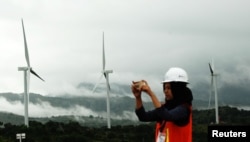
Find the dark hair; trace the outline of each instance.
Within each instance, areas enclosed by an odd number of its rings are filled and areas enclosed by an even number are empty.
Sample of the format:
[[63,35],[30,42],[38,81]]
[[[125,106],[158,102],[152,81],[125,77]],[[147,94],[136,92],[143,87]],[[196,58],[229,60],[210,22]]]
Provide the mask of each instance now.
[[173,96],[173,99],[171,100],[166,100],[166,104],[165,104],[168,109],[172,109],[177,106],[183,104],[193,105],[192,104],[192,102],[193,98],[191,90],[187,87],[187,83],[181,82],[170,82],[170,85]]
[[[172,92],[173,98],[172,100],[166,100],[165,107],[170,110],[178,106],[178,105],[182,105],[186,106],[189,112],[189,116],[191,112],[191,110],[187,107],[192,105],[192,102],[193,98],[191,90],[187,87],[187,83],[181,82],[170,82],[170,87]],[[175,124],[179,126],[184,126],[188,124],[190,117],[188,117],[186,118],[174,121]]]

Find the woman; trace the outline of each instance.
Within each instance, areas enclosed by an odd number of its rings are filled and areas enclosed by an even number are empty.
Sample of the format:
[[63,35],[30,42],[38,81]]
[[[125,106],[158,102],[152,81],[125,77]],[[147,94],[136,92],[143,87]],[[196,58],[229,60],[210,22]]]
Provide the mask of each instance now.
[[[136,99],[136,108],[135,112],[140,121],[148,122],[151,121],[156,121],[155,142],[192,142],[192,102],[193,98],[191,90],[187,87],[188,81],[188,75],[184,69],[175,67],[168,70],[165,75],[164,81],[162,81],[163,85],[163,91],[165,95],[165,103],[162,105],[145,80],[143,80],[144,84],[139,89],[137,83],[133,82],[131,89]],[[147,93],[155,107],[156,108],[150,111],[145,111],[141,97],[141,92]]]

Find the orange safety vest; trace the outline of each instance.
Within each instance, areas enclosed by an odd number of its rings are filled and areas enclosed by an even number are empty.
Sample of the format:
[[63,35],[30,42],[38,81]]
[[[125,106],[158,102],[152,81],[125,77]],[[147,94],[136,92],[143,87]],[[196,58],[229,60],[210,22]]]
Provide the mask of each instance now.
[[[165,124],[165,126],[162,133],[166,134],[165,135],[165,141],[163,142],[192,142],[192,112],[190,112],[190,114],[189,123],[184,126],[179,126],[170,121],[167,121]],[[160,131],[160,126],[161,128],[162,123],[158,122],[156,124],[155,141],[157,141],[157,138]]]

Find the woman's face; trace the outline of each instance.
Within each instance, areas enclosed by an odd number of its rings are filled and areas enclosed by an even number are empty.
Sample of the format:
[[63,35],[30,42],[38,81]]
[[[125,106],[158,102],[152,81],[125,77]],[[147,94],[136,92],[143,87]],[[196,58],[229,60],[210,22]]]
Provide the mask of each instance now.
[[170,83],[164,83],[164,88],[165,100],[172,100],[173,98],[173,96]]

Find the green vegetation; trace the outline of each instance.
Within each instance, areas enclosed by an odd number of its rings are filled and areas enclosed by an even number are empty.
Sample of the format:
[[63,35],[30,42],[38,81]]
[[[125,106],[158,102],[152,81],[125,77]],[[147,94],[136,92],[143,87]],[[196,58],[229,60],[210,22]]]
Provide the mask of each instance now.
[[[4,124],[0,121],[0,138],[0,142],[16,142],[16,133],[26,133],[26,139],[22,140],[22,142],[150,142],[154,141],[154,131],[155,123],[138,123],[138,125],[133,124],[121,125],[116,125],[109,129],[105,127],[96,127],[82,126],[79,122],[71,121],[67,123],[61,122],[49,121],[45,123],[34,121],[30,121],[30,127],[28,128],[22,125],[16,125],[9,123]],[[207,126],[214,121],[214,110],[193,110],[193,142],[206,142],[207,136]],[[221,124],[234,125],[250,125],[250,111],[243,110],[239,110],[235,108],[226,107],[219,108],[221,119],[220,117]]]

